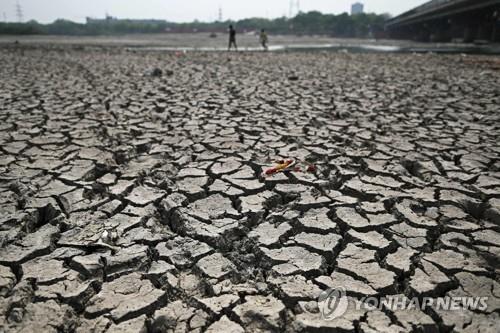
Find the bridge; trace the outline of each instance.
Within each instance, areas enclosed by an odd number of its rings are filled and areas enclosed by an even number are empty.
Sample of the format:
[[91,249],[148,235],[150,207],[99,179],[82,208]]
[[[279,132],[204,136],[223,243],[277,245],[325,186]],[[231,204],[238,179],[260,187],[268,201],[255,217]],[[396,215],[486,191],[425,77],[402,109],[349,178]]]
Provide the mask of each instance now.
[[422,41],[443,42],[449,41],[470,42],[496,42],[500,41],[500,0],[432,0],[391,19],[386,22],[386,30],[389,36],[393,38],[404,39],[410,39]]

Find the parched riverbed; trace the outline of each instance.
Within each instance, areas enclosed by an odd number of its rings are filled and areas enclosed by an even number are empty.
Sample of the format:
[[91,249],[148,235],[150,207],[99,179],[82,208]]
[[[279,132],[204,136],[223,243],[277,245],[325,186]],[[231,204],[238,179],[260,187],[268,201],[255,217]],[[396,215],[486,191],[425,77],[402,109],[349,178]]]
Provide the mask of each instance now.
[[[358,54],[327,52],[273,53],[131,52],[121,48],[8,46],[0,51],[0,332],[310,332],[322,330],[336,332],[499,332],[500,312],[500,75],[497,58],[484,56],[393,54]],[[487,297],[487,308],[444,311],[431,306],[424,309],[356,309],[354,301],[367,296],[381,297],[391,295],[411,297]],[[321,316],[317,296],[328,288],[345,288],[350,305],[345,314],[329,321]],[[292,170],[264,177],[262,173],[281,159],[293,159],[310,166],[310,172]]]

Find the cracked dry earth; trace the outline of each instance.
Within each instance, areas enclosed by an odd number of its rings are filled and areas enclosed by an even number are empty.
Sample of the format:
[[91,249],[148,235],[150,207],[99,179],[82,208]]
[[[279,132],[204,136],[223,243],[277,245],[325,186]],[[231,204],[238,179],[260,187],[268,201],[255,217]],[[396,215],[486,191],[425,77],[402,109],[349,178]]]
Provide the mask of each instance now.
[[[5,332],[336,332],[498,332],[500,320],[499,256],[500,252],[500,189],[499,72],[459,56],[319,53],[238,54],[192,53],[185,54],[132,53],[117,49],[60,49],[38,48],[6,48],[0,51],[0,156],[0,331]],[[488,297],[486,310],[443,311],[434,308],[406,311],[351,309],[342,317],[329,321],[321,320],[316,300],[321,290],[342,286],[350,297],[401,295],[408,297],[469,296]],[[278,158],[295,158],[315,163],[316,173],[287,172],[264,178],[259,175]],[[162,69],[163,76],[151,76],[153,68]]]

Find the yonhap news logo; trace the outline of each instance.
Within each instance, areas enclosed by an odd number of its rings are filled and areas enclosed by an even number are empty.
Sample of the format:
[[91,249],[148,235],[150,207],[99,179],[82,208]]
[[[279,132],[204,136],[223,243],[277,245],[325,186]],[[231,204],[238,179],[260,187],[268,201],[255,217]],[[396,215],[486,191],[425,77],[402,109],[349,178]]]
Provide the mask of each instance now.
[[318,306],[323,320],[332,320],[336,318],[341,317],[347,310],[349,303],[346,293],[344,288],[340,287],[335,289],[331,288],[324,291],[319,295],[318,302]]
[[458,311],[462,310],[483,311],[487,310],[488,306],[488,297],[451,296],[439,297],[435,298],[427,297],[418,298],[418,297],[409,298],[404,295],[393,295],[377,297],[363,297],[359,299],[347,297],[345,288],[340,287],[336,288],[331,288],[324,291],[318,296],[318,306],[322,319],[329,321],[343,316],[347,311],[351,303],[355,306],[352,308],[358,310],[362,309],[367,311],[387,309],[393,311],[401,311],[418,309],[425,311],[429,306],[436,310],[449,311]]

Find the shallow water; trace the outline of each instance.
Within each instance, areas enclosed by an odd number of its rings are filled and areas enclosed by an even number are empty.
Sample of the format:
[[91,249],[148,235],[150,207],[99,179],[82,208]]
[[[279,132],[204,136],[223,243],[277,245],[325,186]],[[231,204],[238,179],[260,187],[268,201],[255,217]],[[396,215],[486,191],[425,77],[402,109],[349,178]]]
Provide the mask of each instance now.
[[[276,52],[289,51],[326,51],[339,52],[362,53],[431,53],[454,54],[477,54],[500,55],[500,45],[485,45],[481,46],[475,45],[459,45],[461,44],[446,45],[412,46],[411,47],[386,44],[377,45],[375,44],[341,44],[329,43],[327,44],[301,44],[279,45],[270,45],[268,51]],[[126,48],[131,51],[143,51],[192,52],[196,51],[211,52],[223,52],[227,51],[227,47],[183,47],[161,46],[134,46]],[[262,47],[240,47],[237,51],[254,52],[263,52]]]
[[[269,51],[277,52],[290,51],[323,51],[361,53],[416,53],[475,54],[500,55],[500,44],[488,44],[482,45],[451,43],[423,43],[402,40],[344,39],[325,36],[306,36],[274,35],[270,38]],[[163,52],[194,51],[205,51],[220,52],[227,51],[227,39],[225,35],[221,35],[216,38],[209,38],[208,34],[200,33],[191,34],[138,34],[114,36],[35,36],[31,35],[21,36],[12,36],[0,35],[0,45],[12,44],[17,41],[21,45],[33,45],[56,46],[61,45],[111,47],[121,47],[136,51],[159,51]],[[250,34],[243,34],[238,36],[239,51],[254,52],[262,51],[258,38]]]

